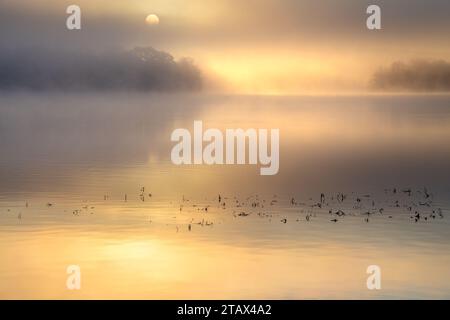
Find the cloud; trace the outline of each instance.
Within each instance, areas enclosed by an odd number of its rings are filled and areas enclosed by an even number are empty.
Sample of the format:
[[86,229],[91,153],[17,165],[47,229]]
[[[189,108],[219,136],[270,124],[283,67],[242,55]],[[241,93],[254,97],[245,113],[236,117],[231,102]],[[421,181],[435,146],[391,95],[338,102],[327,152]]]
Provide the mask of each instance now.
[[389,91],[438,92],[446,92],[450,91],[450,63],[443,60],[416,60],[409,63],[399,62],[394,62],[390,67],[381,69],[374,73],[370,84],[372,88],[376,90]]
[[40,90],[84,90],[88,91],[109,90],[164,91],[188,91],[202,89],[202,77],[199,69],[189,57],[176,60],[168,53],[156,50],[150,47],[137,47],[130,51],[110,51],[102,54],[67,50],[54,51],[46,50],[42,51],[24,50],[4,52],[0,57],[0,89],[6,90],[11,89]]

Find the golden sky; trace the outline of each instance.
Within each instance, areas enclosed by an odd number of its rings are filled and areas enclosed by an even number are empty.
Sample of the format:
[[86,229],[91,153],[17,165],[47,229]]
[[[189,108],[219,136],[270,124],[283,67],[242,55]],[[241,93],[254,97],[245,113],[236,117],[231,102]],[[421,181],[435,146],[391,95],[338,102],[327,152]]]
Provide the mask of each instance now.
[[[450,45],[448,39],[450,28],[450,2],[442,0],[429,1],[415,0],[381,1],[344,0],[340,1],[286,0],[218,0],[214,1],[194,0],[133,0],[121,1],[99,0],[80,0],[76,3],[81,7],[83,28],[76,40],[88,46],[105,47],[120,47],[149,46],[169,52],[178,58],[185,56],[192,57],[201,68],[207,78],[210,89],[244,93],[280,94],[284,93],[349,92],[365,90],[371,75],[379,68],[395,61],[407,61],[417,59],[450,59]],[[67,1],[58,0],[16,1],[0,1],[2,12],[22,17],[11,22],[33,42],[39,29],[41,38],[45,31],[49,36],[46,42],[50,47],[74,40],[63,30]],[[366,9],[369,4],[379,4],[382,10],[382,30],[370,31],[366,29]],[[156,14],[160,20],[160,25],[149,26],[145,24],[145,17],[149,14]]]

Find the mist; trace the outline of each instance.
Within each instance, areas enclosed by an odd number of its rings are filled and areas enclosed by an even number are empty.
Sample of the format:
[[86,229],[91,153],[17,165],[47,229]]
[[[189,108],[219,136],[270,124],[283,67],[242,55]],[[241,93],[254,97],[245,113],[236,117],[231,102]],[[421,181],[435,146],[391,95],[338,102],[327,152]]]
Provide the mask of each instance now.
[[201,71],[190,58],[182,58],[177,60],[169,53],[157,50],[151,47],[137,47],[131,50],[125,51],[120,50],[99,52],[59,50],[9,50],[0,55],[0,90],[24,90],[43,91],[48,90],[87,91],[129,90],[136,91],[199,91],[202,87],[202,78]]
[[423,92],[446,92],[450,91],[450,63],[443,60],[435,60],[431,61],[423,60],[416,60],[408,63],[396,61],[389,68],[382,68],[375,72],[371,80],[371,87],[376,90],[387,91],[400,91]]

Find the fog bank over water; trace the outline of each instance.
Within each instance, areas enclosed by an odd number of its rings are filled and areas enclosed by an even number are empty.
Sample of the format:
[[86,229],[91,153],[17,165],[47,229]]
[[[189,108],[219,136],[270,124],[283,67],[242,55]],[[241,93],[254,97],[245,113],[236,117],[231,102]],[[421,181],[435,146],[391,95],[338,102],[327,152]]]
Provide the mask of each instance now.
[[22,50],[9,50],[0,55],[0,90],[20,89],[37,91],[48,90],[91,91],[116,90],[149,91],[196,91],[202,89],[202,76],[200,70],[189,57],[177,60],[169,53],[157,50],[151,47],[136,47],[128,52],[119,50],[100,53],[95,53],[84,51],[51,50],[47,49],[34,51]]
[[399,91],[422,92],[450,92],[450,63],[444,60],[435,60],[431,61],[423,60],[417,60],[407,63],[398,61],[393,63],[389,68],[382,68],[375,73],[371,80],[371,87],[376,90],[387,91]]

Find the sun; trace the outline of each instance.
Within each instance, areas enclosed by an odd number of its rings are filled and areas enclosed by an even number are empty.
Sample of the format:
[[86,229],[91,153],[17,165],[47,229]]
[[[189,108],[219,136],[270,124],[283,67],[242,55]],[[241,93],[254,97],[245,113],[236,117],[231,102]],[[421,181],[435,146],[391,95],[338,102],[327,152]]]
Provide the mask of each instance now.
[[149,14],[146,18],[145,20],[146,24],[151,25],[158,25],[160,21],[158,16],[154,14]]

